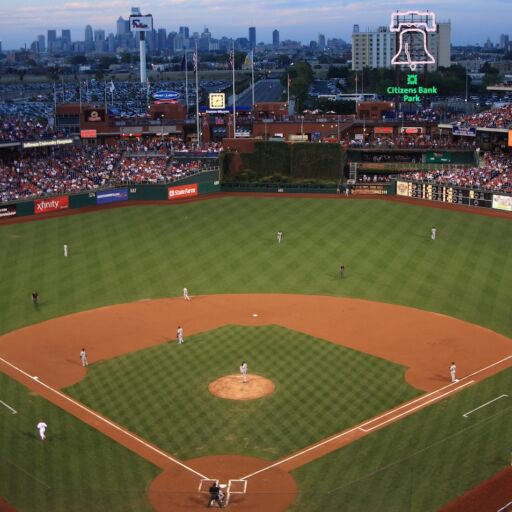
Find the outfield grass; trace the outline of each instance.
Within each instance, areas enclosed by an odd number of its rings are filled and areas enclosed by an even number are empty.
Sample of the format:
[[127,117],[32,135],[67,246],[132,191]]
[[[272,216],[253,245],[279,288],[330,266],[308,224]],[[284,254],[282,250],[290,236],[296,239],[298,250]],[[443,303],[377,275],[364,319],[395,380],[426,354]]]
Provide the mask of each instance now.
[[[7,226],[0,229],[0,332],[75,311],[138,299],[179,295],[184,285],[192,294],[278,292],[349,296],[407,305],[443,313],[489,327],[508,336],[512,335],[511,309],[512,299],[512,224],[509,220],[381,201],[348,201],[283,198],[224,198],[174,206],[140,206]],[[40,292],[41,307],[33,310],[29,293],[35,288]],[[70,257],[65,261],[61,251],[63,242],[69,243]],[[338,271],[340,261],[346,265],[346,278],[340,281]],[[430,241],[431,225],[438,227],[438,241]],[[284,244],[276,244],[275,232],[284,231]]]
[[[297,512],[337,511],[350,512],[372,511],[389,512],[431,512],[510,464],[510,433],[512,429],[512,368],[501,373],[381,430],[305,466],[291,473],[298,483],[300,491],[297,501],[290,511]],[[466,418],[461,415],[505,393],[509,396],[473,413]]]
[[[226,326],[215,330],[189,337],[183,346],[176,343],[160,345],[90,366],[86,379],[66,390],[72,396],[159,446],[183,459],[214,454],[244,454],[270,459],[281,457],[393,407],[419,394],[403,380],[405,368],[387,361],[277,326],[259,327]],[[269,378],[277,385],[273,395],[257,400],[235,401],[213,397],[208,390],[208,383],[227,374],[236,373],[241,360],[249,361],[249,371]]]
[[[145,496],[146,485],[158,474],[160,470],[102,434],[38,396],[4,375],[0,374],[0,399],[15,410],[18,414],[14,414],[0,403],[0,495],[5,497],[21,511],[48,512],[87,512],[94,511],[143,512],[152,510]],[[46,442],[40,442],[36,425],[42,418],[48,425]]]

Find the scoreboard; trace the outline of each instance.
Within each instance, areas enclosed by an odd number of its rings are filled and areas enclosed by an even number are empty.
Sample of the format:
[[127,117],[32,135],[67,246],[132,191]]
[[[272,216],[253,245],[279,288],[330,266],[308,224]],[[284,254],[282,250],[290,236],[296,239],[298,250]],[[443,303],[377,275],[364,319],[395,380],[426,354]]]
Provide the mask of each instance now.
[[479,190],[474,190],[448,185],[432,184],[420,182],[411,182],[397,181],[397,195],[402,196],[423,199],[448,203],[488,208],[493,208],[493,193]]

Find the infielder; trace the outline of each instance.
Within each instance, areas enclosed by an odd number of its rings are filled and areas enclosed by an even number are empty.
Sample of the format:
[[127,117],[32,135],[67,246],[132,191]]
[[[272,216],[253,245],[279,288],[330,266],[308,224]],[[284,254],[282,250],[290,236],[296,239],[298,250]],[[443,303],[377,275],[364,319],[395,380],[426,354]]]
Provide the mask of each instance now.
[[178,344],[183,344],[184,342],[184,331],[183,327],[179,326],[178,327],[177,332],[177,336]]
[[278,231],[277,234],[277,242],[280,244],[282,241],[283,237],[283,233],[282,231]]
[[244,360],[240,366],[240,373],[242,377],[242,381],[243,383],[247,383],[247,376],[248,366],[246,362]]
[[432,227],[431,232],[431,239],[435,241],[436,239],[436,233],[437,231],[435,227]]
[[183,289],[183,296],[184,300],[188,300],[189,301],[191,300],[188,293],[188,289],[186,287],[184,288]]
[[63,245],[64,257],[68,257],[68,245],[66,244]]
[[454,383],[458,382],[458,379],[456,377],[456,366],[455,362],[452,362],[450,367],[449,369],[452,383]]
[[82,348],[81,353],[80,351],[80,356],[81,362],[83,367],[86,367],[88,364],[87,356],[86,353],[85,348]]
[[38,423],[36,427],[39,431],[39,433],[41,441],[44,441],[46,438],[45,433],[46,427],[47,429],[47,424],[41,419],[39,423]]

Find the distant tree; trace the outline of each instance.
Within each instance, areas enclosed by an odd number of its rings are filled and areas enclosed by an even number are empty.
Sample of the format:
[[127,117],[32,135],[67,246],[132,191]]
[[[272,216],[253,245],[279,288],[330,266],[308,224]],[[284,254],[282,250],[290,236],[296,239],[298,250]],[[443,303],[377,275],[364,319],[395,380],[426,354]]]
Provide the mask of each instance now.
[[81,54],[73,56],[69,61],[71,65],[84,65],[87,63],[87,59],[85,55]]
[[130,64],[132,60],[131,56],[129,52],[125,52],[121,53],[121,63],[124,64]]
[[278,58],[278,67],[280,68],[284,68],[290,65],[291,63],[291,59],[287,56],[289,55],[279,55]]

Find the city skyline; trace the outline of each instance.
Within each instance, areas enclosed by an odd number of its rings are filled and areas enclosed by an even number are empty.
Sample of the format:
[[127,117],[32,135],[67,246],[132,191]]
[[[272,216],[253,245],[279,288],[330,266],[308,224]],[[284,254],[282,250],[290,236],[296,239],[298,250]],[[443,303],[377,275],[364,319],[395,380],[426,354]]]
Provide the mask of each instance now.
[[509,22],[512,0],[488,0],[483,7],[481,0],[465,0],[463,15],[460,11],[460,0],[433,0],[429,2],[413,2],[409,0],[387,1],[351,0],[318,0],[313,3],[309,0],[262,0],[257,4],[241,4],[233,0],[199,0],[193,3],[185,0],[172,0],[136,1],[112,0],[107,3],[97,0],[58,1],[38,0],[19,0],[0,21],[0,38],[4,50],[19,48],[30,44],[40,34],[45,34],[50,29],[70,29],[74,41],[84,40],[85,25],[115,33],[118,16],[128,18],[132,6],[140,6],[142,13],[153,13],[155,29],[164,28],[170,31],[178,31],[179,26],[189,26],[191,32],[201,32],[207,26],[215,37],[247,37],[249,25],[257,28],[257,42],[272,43],[272,30],[279,29],[281,40],[289,39],[298,40],[305,44],[312,40],[316,40],[320,32],[329,37],[341,38],[350,41],[353,25],[358,24],[362,30],[388,24],[390,13],[397,9],[433,10],[440,20],[452,20],[452,41],[454,45],[483,44],[489,36],[497,44],[501,33],[509,34]]

